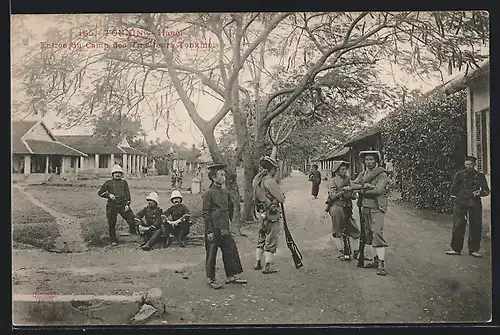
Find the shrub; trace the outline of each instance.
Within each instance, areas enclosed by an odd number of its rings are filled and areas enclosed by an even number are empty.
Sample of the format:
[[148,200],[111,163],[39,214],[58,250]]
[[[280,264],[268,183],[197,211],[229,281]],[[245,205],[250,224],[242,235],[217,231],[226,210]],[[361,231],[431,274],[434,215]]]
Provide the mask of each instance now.
[[390,115],[384,122],[382,134],[386,156],[392,158],[395,167],[402,177],[403,182],[402,199],[414,204],[420,209],[426,209],[436,212],[451,212],[452,207],[449,197],[449,190],[454,174],[463,167],[463,160],[466,153],[466,122],[465,118],[466,106],[466,92],[463,91],[447,96],[435,94],[423,100],[418,100],[399,109]]
[[[96,217],[81,221],[81,229],[82,237],[86,244],[90,246],[94,246],[98,247],[107,245],[109,242],[108,229],[106,215]],[[117,221],[120,222],[120,220]]]
[[16,242],[30,245],[50,251],[55,247],[55,241],[60,235],[58,227],[55,222],[49,223],[48,221],[43,223],[29,223],[13,225],[13,241]]

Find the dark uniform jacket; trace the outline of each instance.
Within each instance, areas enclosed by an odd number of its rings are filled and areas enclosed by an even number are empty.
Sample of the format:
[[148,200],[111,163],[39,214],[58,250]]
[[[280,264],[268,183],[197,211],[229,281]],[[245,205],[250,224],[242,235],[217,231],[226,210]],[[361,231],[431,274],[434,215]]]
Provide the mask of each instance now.
[[319,170],[315,170],[311,172],[311,174],[313,177],[311,181],[315,184],[320,185],[321,183],[321,174]]
[[146,206],[137,213],[136,216],[139,220],[144,218],[144,225],[147,226],[153,226],[156,228],[160,228],[161,226],[161,220],[162,210],[161,208],[157,206],[153,208],[148,206]]
[[230,221],[233,217],[234,207],[231,197],[227,189],[212,184],[203,196],[203,206],[202,213],[204,221],[206,234],[210,234],[214,232],[214,230],[229,229]]
[[181,203],[179,204],[175,204],[170,207],[162,213],[167,217],[168,221],[175,221],[181,218],[182,216],[190,213],[189,209],[183,204]]
[[[103,184],[98,192],[99,197],[108,198],[108,205],[115,205],[118,207],[123,207],[126,205],[130,205],[131,199],[129,188],[127,181],[120,179],[121,180],[110,179]],[[114,194],[116,198],[114,201],[109,198],[109,194]]]
[[[453,181],[451,185],[451,196],[456,197],[458,203],[464,205],[468,205],[481,204],[480,197],[489,196],[490,191],[484,174],[476,170],[469,171],[464,169],[456,173],[454,177]],[[477,190],[480,190],[480,196],[475,198],[472,193]]]

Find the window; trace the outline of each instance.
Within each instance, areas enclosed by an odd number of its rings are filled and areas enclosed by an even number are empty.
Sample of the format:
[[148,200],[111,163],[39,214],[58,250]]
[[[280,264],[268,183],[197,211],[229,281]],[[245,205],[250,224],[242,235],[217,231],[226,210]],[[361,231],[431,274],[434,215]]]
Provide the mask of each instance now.
[[477,163],[477,170],[483,173],[488,173],[488,153],[489,149],[488,136],[488,131],[487,127],[488,121],[487,119],[489,110],[487,109],[476,113],[476,141]]
[[99,168],[108,168],[108,164],[109,158],[110,155],[99,155]]

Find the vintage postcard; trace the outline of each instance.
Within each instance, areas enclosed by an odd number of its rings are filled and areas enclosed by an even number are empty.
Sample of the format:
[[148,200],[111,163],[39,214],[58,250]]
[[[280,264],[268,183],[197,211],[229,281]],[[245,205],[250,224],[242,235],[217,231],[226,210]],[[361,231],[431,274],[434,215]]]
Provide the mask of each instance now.
[[489,16],[485,11],[381,12],[298,12],[11,15],[11,74],[13,93],[11,114],[13,325],[224,325],[289,324],[486,323],[492,319],[491,249],[491,188]]

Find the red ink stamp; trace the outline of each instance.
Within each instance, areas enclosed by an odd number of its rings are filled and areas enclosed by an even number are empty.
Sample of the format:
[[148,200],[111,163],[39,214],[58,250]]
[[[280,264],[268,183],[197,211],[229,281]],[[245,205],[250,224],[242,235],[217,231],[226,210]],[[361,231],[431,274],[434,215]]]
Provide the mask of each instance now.
[[44,279],[40,281],[39,280],[39,285],[37,286],[34,294],[33,295],[36,301],[39,302],[49,302],[53,301],[55,297],[55,293],[53,289],[50,284],[50,280],[48,279]]

